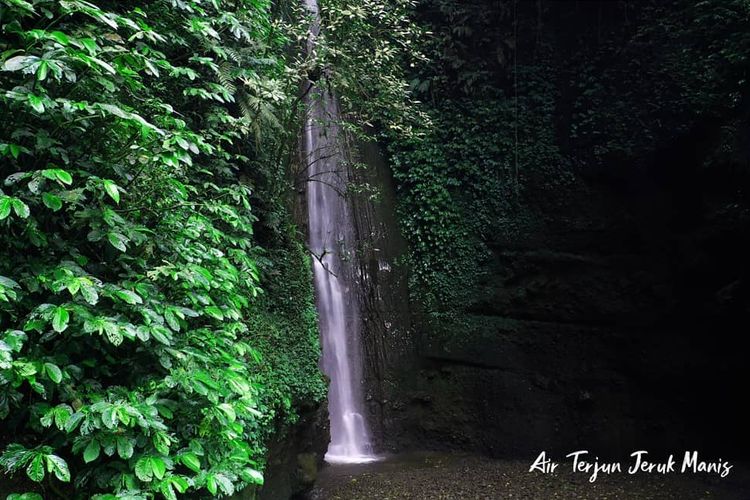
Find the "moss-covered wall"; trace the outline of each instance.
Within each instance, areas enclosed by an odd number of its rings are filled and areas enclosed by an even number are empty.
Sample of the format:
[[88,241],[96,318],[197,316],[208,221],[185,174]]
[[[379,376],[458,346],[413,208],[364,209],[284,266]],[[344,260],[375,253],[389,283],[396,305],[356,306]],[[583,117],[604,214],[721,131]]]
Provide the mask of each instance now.
[[414,76],[432,120],[419,139],[389,142],[389,160],[396,178],[400,223],[410,248],[412,304],[421,312],[418,320],[420,363],[395,412],[407,412],[411,439],[403,446],[473,448],[506,455],[588,446],[618,454],[638,447],[700,446],[737,453],[745,451],[748,437],[734,403],[739,381],[748,376],[742,354],[748,346],[742,331],[750,316],[746,255],[750,247],[750,179],[746,144],[748,137],[747,32],[741,27],[750,15],[747,2],[521,2],[515,10],[510,2],[427,2],[422,19],[436,34],[431,61]]
[[296,214],[293,194],[288,191],[288,172],[261,170],[247,175],[247,181],[255,187],[259,218],[256,228],[256,236],[263,253],[258,260],[264,279],[263,295],[257,298],[257,306],[246,319],[250,330],[254,332],[263,354],[262,370],[264,379],[271,381],[271,401],[281,401],[283,405],[267,409],[270,417],[265,485],[260,492],[260,498],[290,498],[311,485],[328,445],[327,383],[318,366],[321,350],[313,286],[311,257],[305,243],[305,221]]

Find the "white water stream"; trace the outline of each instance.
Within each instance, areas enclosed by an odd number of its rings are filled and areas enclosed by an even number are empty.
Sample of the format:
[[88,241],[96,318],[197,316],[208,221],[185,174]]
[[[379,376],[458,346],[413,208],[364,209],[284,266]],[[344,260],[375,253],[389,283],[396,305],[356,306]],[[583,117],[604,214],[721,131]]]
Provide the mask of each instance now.
[[[355,279],[356,273],[355,237],[349,203],[345,195],[349,179],[342,134],[339,127],[340,115],[336,97],[324,89],[313,88],[306,96],[307,108],[304,139],[304,156],[306,160],[307,194],[310,251],[314,254],[314,278],[323,352],[322,369],[330,379],[329,397],[329,412],[331,440],[325,459],[332,463],[353,463],[373,461],[379,458],[372,453],[371,439],[364,411],[362,384],[362,361],[358,307]],[[317,0],[304,0],[313,18],[308,44],[308,52],[313,55],[320,22]]]

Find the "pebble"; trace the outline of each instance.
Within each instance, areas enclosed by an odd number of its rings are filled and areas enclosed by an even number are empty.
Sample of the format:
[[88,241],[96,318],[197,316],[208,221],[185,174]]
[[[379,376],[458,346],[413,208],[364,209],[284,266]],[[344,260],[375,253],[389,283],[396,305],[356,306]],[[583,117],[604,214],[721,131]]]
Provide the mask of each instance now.
[[324,467],[315,486],[308,496],[308,500],[496,500],[504,499],[537,500],[697,500],[709,499],[730,500],[747,500],[750,496],[750,468],[739,466],[732,476],[719,480],[705,476],[681,474],[662,476],[643,474],[616,474],[603,477],[591,484],[585,474],[575,474],[570,471],[557,471],[551,474],[528,473],[530,463],[514,460],[499,460],[467,454],[424,453],[393,456],[381,462],[357,465],[329,465]]

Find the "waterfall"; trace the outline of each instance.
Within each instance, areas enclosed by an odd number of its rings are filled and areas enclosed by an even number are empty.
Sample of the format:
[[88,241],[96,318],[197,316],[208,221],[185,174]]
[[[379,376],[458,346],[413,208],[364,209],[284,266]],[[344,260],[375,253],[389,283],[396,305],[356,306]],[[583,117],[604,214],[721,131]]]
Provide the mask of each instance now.
[[[309,224],[309,245],[314,257],[314,279],[323,351],[322,369],[330,379],[329,398],[329,412],[331,440],[325,459],[329,462],[365,462],[378,459],[373,453],[367,421],[365,417],[362,384],[362,350],[360,340],[359,302],[357,297],[356,272],[355,235],[350,206],[345,195],[349,181],[349,174],[343,132],[339,129],[340,117],[337,100],[331,92],[313,87],[306,97],[307,111],[304,129],[304,150],[307,200]],[[308,52],[313,55],[320,22],[317,0],[304,0],[313,18],[308,44]]]

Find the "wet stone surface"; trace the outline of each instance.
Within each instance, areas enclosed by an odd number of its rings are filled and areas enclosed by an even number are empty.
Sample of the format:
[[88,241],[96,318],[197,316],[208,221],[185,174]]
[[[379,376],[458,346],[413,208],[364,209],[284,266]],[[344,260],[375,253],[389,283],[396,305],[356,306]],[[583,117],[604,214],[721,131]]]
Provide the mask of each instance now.
[[314,489],[307,498],[311,500],[386,500],[401,499],[422,500],[505,499],[658,500],[677,499],[682,500],[703,499],[738,500],[750,498],[750,477],[747,466],[736,465],[728,477],[722,479],[703,475],[673,474],[669,475],[615,474],[598,478],[596,482],[590,483],[586,474],[574,474],[567,468],[551,474],[528,473],[530,463],[512,460],[498,460],[463,454],[420,453],[391,457],[381,462],[368,464],[326,466],[321,473]]

